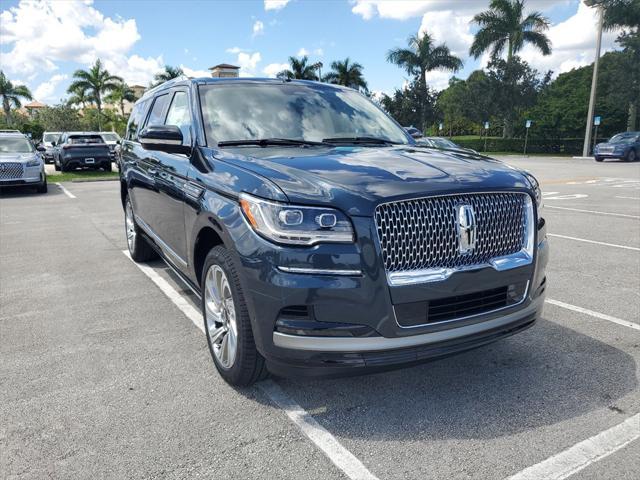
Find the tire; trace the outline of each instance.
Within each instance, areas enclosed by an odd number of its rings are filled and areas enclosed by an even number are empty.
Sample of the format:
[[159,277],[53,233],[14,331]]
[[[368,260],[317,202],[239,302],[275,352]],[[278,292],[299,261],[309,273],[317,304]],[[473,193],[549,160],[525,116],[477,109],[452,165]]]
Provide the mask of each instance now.
[[633,162],[636,161],[638,156],[635,150],[636,149],[631,148],[627,154],[625,158],[625,161],[629,162]]
[[59,164],[55,159],[54,162],[54,167],[55,171],[61,171],[61,168]]
[[36,192],[40,194],[42,194],[47,193],[48,189],[47,180],[45,175],[45,178],[42,184],[37,187]]
[[103,168],[105,172],[112,172],[112,163],[110,162],[105,166]]
[[[264,359],[256,349],[249,314],[234,260],[228,251],[222,246],[217,246],[210,251],[205,259],[201,283],[202,299],[201,305],[208,345],[215,367],[226,382],[235,386],[248,386],[269,376]],[[232,350],[235,342],[235,351]]]
[[601,162],[603,161],[603,157],[596,156],[595,159],[596,162]]
[[144,237],[140,229],[136,223],[131,202],[128,194],[125,201],[125,232],[129,253],[132,259],[136,262],[144,262],[152,260],[158,257],[157,253]]
[[60,171],[63,172],[67,172],[68,170],[68,169],[65,165],[64,163],[60,162]]

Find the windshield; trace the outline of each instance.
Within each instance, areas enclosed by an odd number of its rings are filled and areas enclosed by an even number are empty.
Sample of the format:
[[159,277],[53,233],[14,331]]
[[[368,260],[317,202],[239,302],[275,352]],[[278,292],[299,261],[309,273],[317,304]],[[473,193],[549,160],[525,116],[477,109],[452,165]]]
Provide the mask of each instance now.
[[382,111],[362,95],[354,91],[316,85],[283,84],[250,84],[204,85],[200,87],[202,110],[206,135],[209,143],[238,140],[254,140],[274,138],[320,142],[329,138],[374,137],[397,143],[408,144],[407,135]]
[[638,134],[634,133],[622,133],[614,136],[609,140],[609,143],[613,143],[628,142],[633,141],[635,137]]
[[13,137],[8,137],[0,136],[0,153],[30,153],[34,151],[33,147],[29,141],[24,137],[17,136]]
[[114,142],[119,140],[119,136],[117,134],[113,133],[106,133],[101,134],[102,138],[106,141],[114,141]]
[[53,141],[57,142],[60,136],[60,133],[45,133],[43,136],[43,141],[48,143],[55,142]]

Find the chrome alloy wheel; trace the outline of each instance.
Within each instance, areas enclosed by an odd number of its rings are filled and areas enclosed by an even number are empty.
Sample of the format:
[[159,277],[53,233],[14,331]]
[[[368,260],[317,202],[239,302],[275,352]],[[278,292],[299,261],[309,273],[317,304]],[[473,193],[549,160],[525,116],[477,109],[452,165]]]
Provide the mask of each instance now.
[[236,359],[238,333],[235,308],[232,294],[227,276],[220,266],[212,265],[207,272],[205,279],[204,300],[207,329],[212,349],[217,360],[223,368],[228,369],[232,367]]
[[134,252],[136,236],[136,231],[131,203],[128,199],[127,201],[125,211],[125,225],[127,241],[128,247],[130,252]]

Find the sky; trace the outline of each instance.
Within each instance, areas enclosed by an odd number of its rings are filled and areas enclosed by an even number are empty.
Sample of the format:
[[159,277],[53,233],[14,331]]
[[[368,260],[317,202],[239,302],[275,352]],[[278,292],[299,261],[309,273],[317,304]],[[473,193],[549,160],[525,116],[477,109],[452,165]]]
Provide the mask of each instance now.
[[[464,79],[474,70],[487,64],[487,56],[475,60],[467,54],[477,28],[469,22],[475,14],[488,8],[488,0],[96,0],[0,0],[0,67],[14,83],[27,85],[37,100],[50,104],[58,103],[67,96],[66,90],[76,69],[88,67],[99,57],[111,73],[122,76],[128,84],[147,85],[164,65],[181,66],[188,76],[209,76],[208,68],[219,63],[231,63],[241,67],[241,76],[272,77],[287,66],[288,57],[308,55],[312,62],[323,61],[325,74],[333,60],[349,58],[362,64],[370,90],[389,94],[406,83],[408,75],[398,67],[386,62],[386,54],[391,48],[405,47],[408,36],[428,32],[438,44],[444,43],[464,61],[464,68],[455,75]],[[592,62],[595,54],[596,13],[578,0],[527,0],[527,10],[540,10],[553,24],[548,32],[553,45],[553,54],[545,57],[527,46],[519,55],[542,72],[553,70],[555,75]],[[435,89],[445,88],[452,73],[436,71],[428,74],[427,81]],[[615,49],[616,32],[605,32],[603,39],[603,51]]]

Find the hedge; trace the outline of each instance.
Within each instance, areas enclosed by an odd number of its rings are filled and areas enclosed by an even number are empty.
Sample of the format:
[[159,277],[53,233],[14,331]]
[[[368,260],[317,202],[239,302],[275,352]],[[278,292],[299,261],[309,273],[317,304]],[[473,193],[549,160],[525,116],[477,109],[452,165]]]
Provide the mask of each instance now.
[[[577,138],[559,139],[533,139],[529,138],[527,145],[527,153],[536,154],[565,154],[578,155],[582,153],[584,139]],[[486,139],[486,152],[507,152],[522,153],[524,149],[524,138],[490,138]],[[473,149],[479,152],[485,152],[485,139],[454,139],[455,143],[463,147]]]

